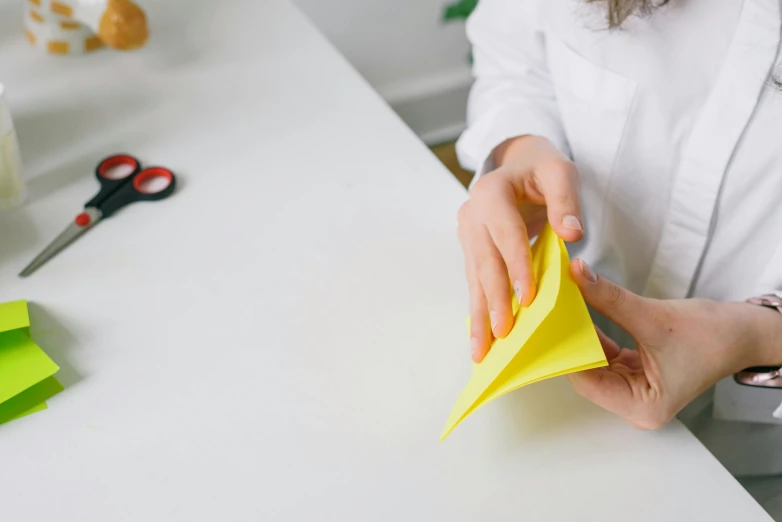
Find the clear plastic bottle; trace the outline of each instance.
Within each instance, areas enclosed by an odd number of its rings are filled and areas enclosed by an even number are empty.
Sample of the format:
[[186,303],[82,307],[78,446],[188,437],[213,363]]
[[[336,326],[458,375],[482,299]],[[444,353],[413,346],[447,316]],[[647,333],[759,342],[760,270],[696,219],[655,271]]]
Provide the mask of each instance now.
[[16,208],[24,202],[26,193],[24,181],[22,175],[22,162],[17,138],[9,110],[5,102],[5,87],[0,83],[0,210]]

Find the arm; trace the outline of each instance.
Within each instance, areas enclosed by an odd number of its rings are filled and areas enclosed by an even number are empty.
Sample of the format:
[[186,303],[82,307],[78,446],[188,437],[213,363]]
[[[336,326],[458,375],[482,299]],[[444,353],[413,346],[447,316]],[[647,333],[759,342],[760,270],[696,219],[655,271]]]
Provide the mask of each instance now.
[[537,29],[540,12],[549,0],[481,0],[468,23],[468,32],[474,48],[476,82],[472,90],[469,105],[469,127],[458,142],[457,151],[465,167],[479,171],[469,197],[459,212],[459,235],[464,253],[470,300],[472,359],[481,363],[495,338],[505,337],[513,327],[510,287],[521,306],[529,306],[535,298],[536,286],[528,239],[537,235],[547,221],[563,241],[579,241],[584,235],[579,193],[580,181],[576,167],[567,156],[567,144],[547,66],[544,34]]
[[468,109],[468,128],[456,145],[461,163],[468,169],[478,171],[479,176],[494,169],[491,152],[509,139],[527,135],[539,136],[547,139],[562,153],[567,156],[569,152],[546,62],[545,35],[536,28],[544,2],[539,0],[481,0],[467,24],[468,37],[473,45],[475,83],[471,91]]

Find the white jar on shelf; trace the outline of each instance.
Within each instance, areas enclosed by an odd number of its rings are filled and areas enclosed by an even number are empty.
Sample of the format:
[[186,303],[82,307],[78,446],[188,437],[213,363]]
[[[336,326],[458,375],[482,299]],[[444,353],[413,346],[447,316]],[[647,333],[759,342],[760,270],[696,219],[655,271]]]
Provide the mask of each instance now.
[[24,202],[26,191],[22,171],[22,162],[17,138],[10,112],[7,106],[4,86],[0,83],[0,210],[16,208]]

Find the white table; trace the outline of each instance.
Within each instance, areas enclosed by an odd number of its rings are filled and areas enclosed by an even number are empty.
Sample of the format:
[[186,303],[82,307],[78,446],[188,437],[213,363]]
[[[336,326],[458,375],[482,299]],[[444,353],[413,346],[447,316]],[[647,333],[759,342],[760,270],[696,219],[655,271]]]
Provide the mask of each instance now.
[[[655,433],[638,432],[574,395],[564,380],[542,383],[503,398],[471,417],[441,446],[437,441],[449,410],[470,370],[463,324],[466,298],[454,216],[465,192],[324,39],[287,1],[148,2],[154,39],[144,52],[122,55],[106,52],[78,59],[49,58],[29,49],[15,21],[23,0],[0,0],[0,78],[8,88],[27,163],[31,200],[24,209],[0,216],[0,301],[26,297],[32,304],[33,336],[60,365],[65,391],[50,401],[50,409],[0,427],[0,517],[7,522],[234,521],[620,521],[769,521],[761,509],[681,424]],[[99,157],[125,150],[178,171],[182,189],[167,202],[130,207],[100,225],[26,281],[15,275],[72,217],[98,186],[90,173]]]

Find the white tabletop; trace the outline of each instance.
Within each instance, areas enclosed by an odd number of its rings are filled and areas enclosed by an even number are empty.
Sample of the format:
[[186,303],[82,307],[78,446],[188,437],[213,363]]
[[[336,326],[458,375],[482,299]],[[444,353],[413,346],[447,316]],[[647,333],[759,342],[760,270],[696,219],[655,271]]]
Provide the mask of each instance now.
[[[564,380],[545,382],[507,396],[472,416],[442,445],[437,438],[471,366],[462,322],[467,308],[454,214],[466,194],[441,165],[302,16],[286,1],[148,2],[154,40],[143,52],[123,55],[107,52],[74,59],[41,56],[23,41],[17,17],[23,0],[0,0],[0,80],[6,84],[25,155],[31,200],[22,210],[0,216],[0,300],[30,299],[35,340],[59,363],[65,391],[50,401],[50,409],[0,427],[0,513],[8,522],[239,521],[616,521],[769,520],[760,508],[680,423],[655,433],[637,432],[576,396]],[[133,152],[145,162],[165,164],[179,173],[182,188],[168,201],[129,207],[101,224],[26,281],[15,274],[64,226],[97,189],[91,172],[99,158],[118,151]]]

